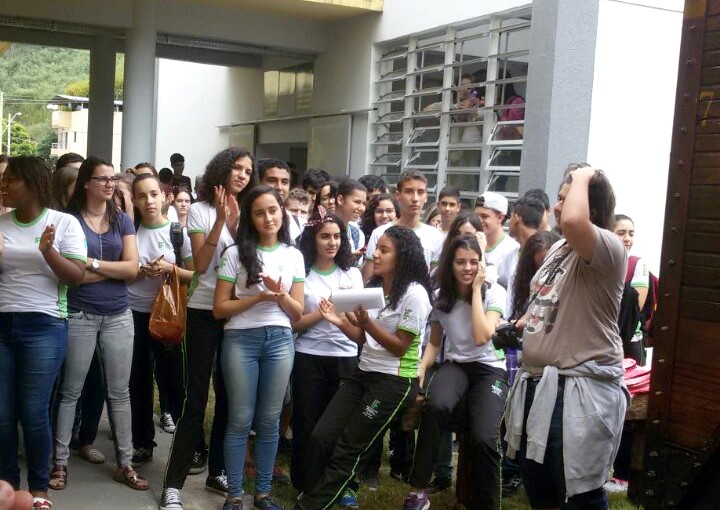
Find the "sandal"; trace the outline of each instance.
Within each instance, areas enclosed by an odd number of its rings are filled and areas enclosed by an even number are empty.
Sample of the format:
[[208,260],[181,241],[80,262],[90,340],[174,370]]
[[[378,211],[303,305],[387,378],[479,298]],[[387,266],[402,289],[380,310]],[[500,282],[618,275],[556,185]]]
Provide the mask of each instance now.
[[140,491],[149,489],[149,482],[144,478],[137,474],[137,473],[130,465],[118,468],[113,477],[114,480],[136,490]]
[[51,473],[50,478],[48,485],[50,489],[57,490],[63,490],[67,485],[67,467],[63,465],[54,465],[53,469]]

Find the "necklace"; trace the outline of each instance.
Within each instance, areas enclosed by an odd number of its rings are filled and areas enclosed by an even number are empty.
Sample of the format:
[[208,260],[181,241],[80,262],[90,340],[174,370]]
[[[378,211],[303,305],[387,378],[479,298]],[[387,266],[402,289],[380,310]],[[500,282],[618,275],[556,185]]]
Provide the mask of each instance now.
[[85,209],[85,214],[96,218],[99,217],[105,216],[106,212],[107,211],[103,211],[99,213],[95,213],[95,212],[88,210],[90,209]]

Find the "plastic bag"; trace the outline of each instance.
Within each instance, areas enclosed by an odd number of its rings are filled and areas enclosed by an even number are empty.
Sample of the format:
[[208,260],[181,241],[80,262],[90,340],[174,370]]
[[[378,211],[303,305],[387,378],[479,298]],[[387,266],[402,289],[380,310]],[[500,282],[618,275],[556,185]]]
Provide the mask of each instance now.
[[149,325],[149,331],[152,337],[162,342],[170,344],[178,344],[182,342],[185,332],[187,300],[188,296],[187,286],[180,281],[177,265],[171,274],[166,275],[163,282],[160,286],[153,304]]

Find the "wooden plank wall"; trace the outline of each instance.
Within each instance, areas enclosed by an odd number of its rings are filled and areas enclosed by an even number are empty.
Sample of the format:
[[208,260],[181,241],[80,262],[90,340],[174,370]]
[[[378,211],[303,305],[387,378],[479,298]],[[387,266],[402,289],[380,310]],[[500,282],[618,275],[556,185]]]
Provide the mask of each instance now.
[[646,508],[670,508],[676,505],[714,446],[713,439],[720,427],[720,0],[686,0],[680,57],[661,267],[662,275],[656,319],[656,342],[648,420],[643,497]]

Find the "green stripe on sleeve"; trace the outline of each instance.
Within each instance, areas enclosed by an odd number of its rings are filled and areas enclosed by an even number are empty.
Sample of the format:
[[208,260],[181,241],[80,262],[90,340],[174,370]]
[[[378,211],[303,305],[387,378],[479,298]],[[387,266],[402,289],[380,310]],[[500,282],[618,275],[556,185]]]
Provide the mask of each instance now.
[[67,259],[73,260],[77,260],[81,261],[84,263],[88,262],[87,261],[87,257],[81,256],[83,255],[61,253],[62,256]]
[[233,278],[221,275],[217,275],[217,280],[221,280],[226,281],[231,283],[235,283],[237,279],[233,279]]

